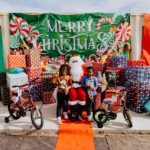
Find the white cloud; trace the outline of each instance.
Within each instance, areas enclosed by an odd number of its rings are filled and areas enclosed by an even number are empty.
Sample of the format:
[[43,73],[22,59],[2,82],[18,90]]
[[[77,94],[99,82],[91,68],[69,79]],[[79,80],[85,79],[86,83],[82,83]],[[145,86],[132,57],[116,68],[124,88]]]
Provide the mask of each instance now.
[[46,12],[63,13],[68,12],[73,13],[77,13],[96,12],[142,12],[150,12],[150,1],[146,0],[110,0],[112,1],[108,0],[6,0],[1,0],[0,3],[0,12]]

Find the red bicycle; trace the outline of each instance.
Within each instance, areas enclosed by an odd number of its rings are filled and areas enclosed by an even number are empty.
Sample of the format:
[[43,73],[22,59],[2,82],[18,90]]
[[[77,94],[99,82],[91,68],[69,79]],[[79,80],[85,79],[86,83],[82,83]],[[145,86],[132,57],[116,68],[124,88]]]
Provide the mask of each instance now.
[[36,103],[34,103],[32,97],[31,88],[33,87],[33,83],[40,78],[36,78],[29,82],[29,83],[18,86],[13,86],[14,90],[11,95],[12,98],[11,99],[8,105],[8,111],[10,115],[7,117],[5,117],[5,122],[7,123],[9,122],[9,118],[11,117],[15,120],[19,119],[21,117],[25,117],[26,115],[26,111],[31,111],[31,113],[30,115],[33,126],[37,129],[41,129],[42,128],[44,123],[44,119],[41,110],[42,106],[41,104],[41,108],[38,107]]

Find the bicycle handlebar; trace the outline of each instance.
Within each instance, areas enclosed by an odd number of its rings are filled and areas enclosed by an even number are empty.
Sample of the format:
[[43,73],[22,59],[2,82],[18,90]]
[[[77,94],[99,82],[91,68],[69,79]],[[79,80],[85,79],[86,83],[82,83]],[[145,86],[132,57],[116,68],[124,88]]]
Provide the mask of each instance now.
[[28,83],[20,85],[21,86],[18,85],[12,86],[13,88],[18,87],[20,88],[31,85],[32,82],[34,82],[40,78],[38,77],[36,78],[35,78]]
[[34,82],[40,78],[38,77],[35,78],[28,83],[30,83]]

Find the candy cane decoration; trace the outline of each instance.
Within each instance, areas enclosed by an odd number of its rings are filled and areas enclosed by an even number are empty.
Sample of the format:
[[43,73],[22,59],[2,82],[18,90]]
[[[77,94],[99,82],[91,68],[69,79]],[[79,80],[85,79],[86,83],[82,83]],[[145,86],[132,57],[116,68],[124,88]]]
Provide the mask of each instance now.
[[92,64],[90,63],[95,62],[89,57],[85,59],[84,62],[88,64]]
[[16,37],[20,36],[27,37],[29,33],[29,26],[27,22],[23,19],[19,17],[15,16],[13,16],[13,17],[10,21],[10,29],[13,35],[18,36]]
[[34,26],[29,26],[29,34],[27,38],[27,40],[28,42],[33,44],[33,48],[34,46],[36,49],[36,45],[38,37],[40,36],[39,31],[38,32]]
[[116,35],[116,39],[122,42],[124,42],[128,40],[129,38],[130,40],[131,34],[131,27],[129,23],[127,22],[125,22],[121,24],[117,29],[115,33]]
[[42,51],[42,48],[40,44],[36,44],[36,48],[38,51]]
[[17,36],[18,38],[19,36],[25,46],[28,47],[23,39],[24,38],[28,36],[29,32],[29,26],[27,22],[23,19],[19,17],[15,16],[13,16],[13,17],[10,21],[10,29],[13,35]]
[[101,24],[104,22],[109,22],[107,23],[112,24],[112,22],[111,18],[105,17],[101,19],[98,21],[97,28],[97,30],[100,30],[101,28]]
[[115,23],[115,22],[119,16],[125,17],[125,14],[117,13],[115,14],[114,15],[112,19],[113,23]]
[[10,35],[10,47],[13,49],[18,48],[20,45],[20,41],[18,37],[13,35]]

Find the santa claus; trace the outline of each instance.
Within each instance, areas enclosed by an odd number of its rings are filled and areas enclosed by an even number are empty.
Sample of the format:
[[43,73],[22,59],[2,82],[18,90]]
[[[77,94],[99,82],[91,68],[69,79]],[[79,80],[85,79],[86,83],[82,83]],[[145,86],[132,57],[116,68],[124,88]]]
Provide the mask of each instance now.
[[73,55],[70,60],[69,63],[69,64],[71,68],[70,73],[71,71],[72,79],[72,88],[70,90],[69,95],[69,99],[68,103],[70,107],[71,113],[71,120],[73,121],[77,120],[76,119],[80,121],[81,119],[82,121],[82,112],[84,105],[85,107],[86,101],[86,96],[85,91],[81,88],[81,84],[80,84],[82,79],[84,75],[84,63],[80,56],[78,55]]

